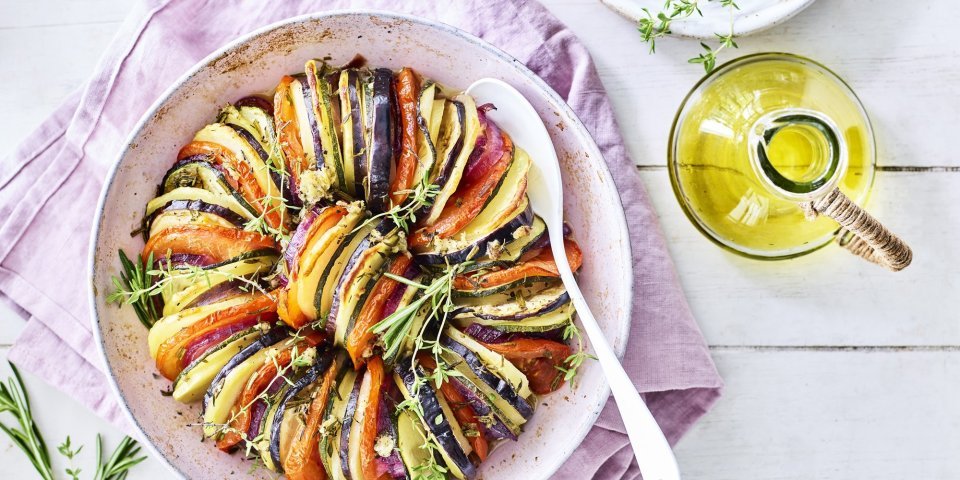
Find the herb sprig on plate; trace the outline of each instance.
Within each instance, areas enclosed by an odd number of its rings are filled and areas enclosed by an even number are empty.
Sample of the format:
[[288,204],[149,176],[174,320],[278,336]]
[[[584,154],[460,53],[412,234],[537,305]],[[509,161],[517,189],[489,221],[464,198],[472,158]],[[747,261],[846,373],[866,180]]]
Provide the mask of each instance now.
[[[701,0],[666,0],[663,9],[655,14],[651,13],[646,7],[642,9],[646,16],[638,21],[637,28],[641,35],[641,40],[649,45],[651,54],[656,52],[656,40],[671,33],[670,27],[673,21],[688,18],[695,14],[703,16],[699,6]],[[720,5],[728,9],[730,17],[730,28],[727,34],[715,33],[719,44],[714,48],[704,42],[699,42],[703,50],[698,56],[688,59],[689,63],[702,65],[707,73],[711,72],[715,67],[718,54],[727,47],[739,48],[735,40],[734,25],[734,14],[739,7],[734,0],[707,0],[711,1],[718,1]]]

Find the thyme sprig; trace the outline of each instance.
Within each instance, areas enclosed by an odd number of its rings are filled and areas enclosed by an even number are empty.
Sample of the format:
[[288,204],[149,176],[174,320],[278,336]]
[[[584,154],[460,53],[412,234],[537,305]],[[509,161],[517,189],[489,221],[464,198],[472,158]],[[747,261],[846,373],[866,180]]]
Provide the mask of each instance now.
[[[13,364],[8,363],[15,376],[8,378],[6,384],[0,383],[0,413],[10,413],[15,417],[19,427],[14,427],[0,422],[0,428],[25,454],[42,480],[51,480],[55,479],[47,446],[40,431],[35,422],[28,395],[18,370]],[[99,433],[96,438],[97,451],[96,455],[97,465],[94,480],[123,480],[128,476],[129,470],[144,460],[146,456],[139,456],[140,448],[137,442],[128,437],[124,438],[108,460],[104,461],[102,454],[102,441]],[[82,450],[82,446],[74,449],[68,437],[57,450],[71,461]],[[73,480],[78,478],[81,470],[69,467],[66,472]]]
[[556,366],[555,368],[564,373],[563,380],[569,383],[576,375],[578,369],[586,359],[597,359],[594,355],[587,353],[585,349],[586,344],[582,336],[582,333],[575,323],[572,316],[568,319],[568,323],[564,328],[562,335],[563,340],[569,343],[574,338],[577,345],[577,351],[572,354],[565,359],[562,366]]
[[[642,9],[646,16],[638,20],[637,27],[642,41],[649,44],[649,53],[655,53],[656,40],[671,33],[670,27],[673,21],[689,18],[695,13],[702,17],[703,15],[699,7],[700,0],[666,0],[663,9],[655,14],[651,13],[646,7]],[[735,12],[739,7],[734,0],[707,0],[711,1],[718,1],[722,7],[727,8],[730,16],[730,28],[727,34],[715,33],[718,40],[718,45],[715,49],[704,42],[699,43],[704,50],[697,56],[689,59],[689,63],[703,65],[706,73],[710,73],[715,67],[718,54],[727,47],[738,48],[735,38],[734,27]]]

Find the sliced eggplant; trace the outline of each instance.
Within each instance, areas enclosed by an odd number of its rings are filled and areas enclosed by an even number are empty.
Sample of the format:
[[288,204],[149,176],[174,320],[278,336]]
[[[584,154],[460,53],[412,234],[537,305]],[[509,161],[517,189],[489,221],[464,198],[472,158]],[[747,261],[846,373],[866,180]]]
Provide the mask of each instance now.
[[[522,227],[514,231],[510,238],[503,243],[488,244],[486,253],[476,260],[476,264],[471,266],[470,271],[508,266],[515,264],[523,255],[532,250],[546,246],[549,240],[547,235],[545,222],[539,216],[535,215],[533,221],[528,227]],[[461,294],[472,296],[481,296],[468,292],[457,292]]]
[[340,440],[341,471],[346,479],[364,480],[365,476],[360,459],[362,427],[366,410],[370,397],[372,385],[369,373],[364,372],[362,378],[356,382],[345,412]]
[[383,212],[389,208],[389,187],[396,161],[397,124],[394,116],[395,96],[393,79],[394,74],[390,69],[378,68],[372,73],[372,103],[367,104],[372,114],[369,118],[372,122],[368,127],[368,139],[366,143],[369,151],[367,159],[365,197],[368,208],[375,212]]
[[351,254],[333,292],[331,307],[327,322],[327,330],[334,332],[334,342],[338,345],[345,345],[348,336],[353,327],[367,297],[387,266],[390,258],[398,251],[400,239],[399,230],[389,218],[384,218],[372,229]]
[[419,161],[415,178],[415,182],[419,182],[424,176],[429,181],[438,157],[435,144],[436,138],[431,136],[430,129],[430,121],[435,103],[434,100],[438,91],[438,87],[435,83],[428,81],[422,85],[417,102],[417,122],[418,130],[417,135],[418,155]]
[[178,187],[153,199],[147,204],[146,213],[146,218],[151,218],[153,214],[174,202],[190,202],[199,201],[209,205],[215,205],[230,211],[235,215],[247,221],[257,218],[251,207],[239,194],[231,195],[216,193],[198,187]]
[[313,365],[308,368],[306,372],[277,399],[277,406],[270,423],[270,438],[269,455],[276,471],[281,471],[282,461],[287,449],[280,446],[285,439],[289,439],[291,434],[298,430],[297,425],[303,428],[306,409],[309,405],[312,395],[308,387],[318,388],[324,374],[331,364],[334,354],[329,351],[318,352]]
[[447,350],[444,354],[453,355],[459,358],[447,358],[449,364],[457,366],[458,370],[465,372],[464,366],[480,381],[477,386],[494,395],[515,410],[519,417],[514,419],[514,424],[521,419],[528,419],[533,413],[533,408],[527,400],[532,395],[527,378],[516,366],[501,355],[488,349],[469,336],[450,326],[444,331],[445,335],[440,341]]
[[571,317],[576,313],[572,303],[567,298],[566,302],[553,309],[537,315],[515,320],[474,318],[470,317],[460,318],[454,322],[461,326],[465,326],[473,323],[494,328],[503,332],[511,333],[515,332],[536,333],[551,332],[564,327],[569,324]]
[[431,244],[432,250],[415,253],[415,258],[423,265],[440,265],[462,263],[478,256],[487,251],[490,245],[504,242],[513,238],[514,232],[531,224],[533,220],[533,214],[525,197],[518,206],[502,223],[491,225],[487,224],[481,225],[475,220],[453,239],[443,240],[435,239]]
[[212,204],[196,199],[194,200],[174,200],[154,211],[152,215],[147,219],[146,224],[151,236],[164,229],[182,225],[197,224],[217,225],[228,227],[243,228],[246,223],[247,219],[220,205]]
[[206,126],[195,135],[194,140],[197,141],[214,143],[222,146],[233,154],[239,162],[247,164],[264,194],[263,202],[275,211],[280,211],[283,207],[281,200],[282,191],[269,173],[276,168],[271,169],[248,141],[233,128],[227,125],[219,123],[215,123]]
[[170,315],[181,310],[207,291],[222,283],[233,280],[238,277],[251,278],[257,278],[267,275],[273,268],[277,259],[277,251],[260,251],[258,256],[245,256],[226,263],[204,268],[203,274],[194,279],[192,275],[187,275],[186,278],[171,282],[169,293],[165,290],[163,293],[164,303],[163,315]]
[[176,401],[183,403],[191,403],[201,400],[208,389],[212,381],[227,363],[239,352],[262,336],[262,330],[258,325],[237,333],[203,353],[200,357],[189,364],[178,376],[173,383],[173,396]]
[[478,388],[468,381],[462,378],[449,378],[447,381],[463,396],[465,401],[474,411],[483,427],[485,437],[489,440],[493,440],[508,439],[516,441],[519,430],[515,431],[506,425],[502,420],[503,414],[491,406],[488,399],[484,399]]
[[462,319],[476,319],[506,321],[518,321],[533,317],[539,317],[551,312],[559,310],[570,304],[570,297],[563,285],[559,284],[540,291],[529,297],[519,292],[515,292],[490,299],[469,300],[461,301],[455,318]]
[[339,85],[339,92],[340,108],[342,119],[342,136],[343,164],[345,187],[345,192],[356,198],[363,193],[363,174],[368,152],[367,150],[363,99],[363,83],[367,81],[369,74],[366,70],[354,69],[346,69],[340,72]]
[[336,174],[341,191],[346,186],[340,144],[340,130],[341,126],[340,111],[340,103],[336,99],[334,93],[339,82],[339,76],[334,83],[330,83],[334,76],[322,61],[308,60],[305,66],[306,78],[312,97],[309,107],[313,109],[314,117],[318,126],[320,149],[317,153],[317,168],[332,168]]
[[307,162],[312,165],[323,166],[323,148],[320,138],[320,124],[313,106],[313,93],[306,74],[295,75],[290,85],[290,94],[297,120],[300,139]]
[[282,327],[272,329],[232,357],[212,380],[203,400],[202,412],[204,436],[209,437],[216,435],[222,425],[226,424],[230,417],[230,412],[243,390],[252,374],[266,361],[268,352],[272,347],[287,338],[290,331]]
[[441,161],[434,183],[441,187],[433,202],[425,221],[427,225],[434,223],[439,217],[447,201],[459,185],[462,174],[479,135],[481,127],[475,102],[469,95],[461,94],[456,97],[452,103],[456,112],[457,118],[448,123],[446,111],[444,117],[444,127],[455,128],[458,123],[460,132],[457,140],[452,139],[455,132],[446,133],[441,129],[439,142],[441,146],[438,150]]
[[289,295],[294,295],[300,308],[310,320],[325,319],[330,307],[330,297],[321,295],[335,280],[329,278],[335,269],[338,252],[346,245],[351,243],[356,234],[355,229],[365,215],[362,211],[350,212],[333,227],[323,232],[319,232],[306,242],[298,261],[297,278],[292,278]]
[[419,412],[423,413],[419,419],[440,448],[440,452],[451,474],[458,478],[474,478],[476,469],[469,457],[469,450],[465,450],[463,443],[469,445],[444,400],[431,388],[431,382],[417,382],[415,378],[427,376],[422,367],[418,365],[412,368],[409,361],[400,361],[395,367],[395,374],[398,386],[405,399],[415,401],[420,405]]
[[[326,409],[323,422],[321,426],[321,438],[319,448],[321,459],[325,469],[331,475],[339,477],[338,472],[342,472],[341,457],[341,439],[344,434],[344,426],[349,424],[345,419],[348,404],[352,393],[359,385],[361,379],[353,368],[352,363],[348,361],[342,364],[343,370],[339,375],[335,394],[331,394]],[[349,468],[349,463],[345,468]]]

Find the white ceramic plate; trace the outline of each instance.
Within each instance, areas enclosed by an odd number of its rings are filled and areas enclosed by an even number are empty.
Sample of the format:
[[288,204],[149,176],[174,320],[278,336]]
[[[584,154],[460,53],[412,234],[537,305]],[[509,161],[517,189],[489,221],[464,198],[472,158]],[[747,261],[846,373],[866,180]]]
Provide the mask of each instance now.
[[[179,404],[159,392],[170,384],[159,378],[147,351],[146,332],[130,309],[105,304],[105,294],[111,290],[111,276],[118,273],[117,249],[132,253],[142,250],[142,240],[130,237],[164,172],[173,162],[179,148],[191,139],[195,132],[213,119],[221,106],[251,93],[270,91],[282,75],[301,71],[306,59],[330,56],[332,64],[344,63],[361,52],[373,66],[408,67],[452,87],[464,88],[481,77],[497,77],[515,86],[530,100],[547,124],[563,168],[566,215],[584,251],[585,265],[580,275],[581,287],[615,350],[621,355],[627,340],[632,289],[630,249],[623,211],[615,186],[595,143],[571,110],[551,88],[516,60],[480,39],[443,24],[397,14],[353,11],[298,17],[260,30],[234,42],[208,57],[172,86],[144,116],[110,174],[101,199],[91,250],[91,302],[96,334],[118,398],[154,454],[181,475],[190,478],[267,478],[266,472],[250,472],[249,463],[217,451],[211,441],[201,443],[199,428],[186,426],[198,417],[199,407]],[[608,397],[608,387],[597,362],[587,362],[576,384],[541,399],[536,414],[517,443],[505,443],[495,450],[480,470],[483,479],[547,479],[582,441]]]
[[[770,28],[787,20],[812,4],[814,0],[738,0],[737,4],[739,9],[734,11],[734,33],[738,36],[744,36]],[[724,34],[730,32],[730,11],[716,0],[698,1],[698,7],[703,15],[694,14],[686,19],[671,22],[671,34],[702,39],[715,39],[717,33]],[[643,11],[644,7],[654,16],[663,9],[664,0],[600,0],[605,4],[618,13],[635,22],[647,16]]]

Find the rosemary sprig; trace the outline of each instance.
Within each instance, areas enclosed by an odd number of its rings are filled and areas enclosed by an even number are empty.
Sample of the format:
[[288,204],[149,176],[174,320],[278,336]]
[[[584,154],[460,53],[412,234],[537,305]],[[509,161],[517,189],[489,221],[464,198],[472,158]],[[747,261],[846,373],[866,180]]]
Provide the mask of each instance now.
[[[649,44],[650,48],[649,53],[655,53],[656,40],[671,33],[670,27],[673,21],[691,17],[694,13],[703,16],[698,4],[700,0],[666,0],[663,9],[655,14],[644,8],[642,9],[646,16],[638,20],[637,27],[642,41]],[[699,43],[704,50],[696,57],[690,58],[687,62],[695,64],[702,64],[706,73],[710,73],[715,67],[718,54],[727,47],[738,48],[735,38],[734,29],[734,12],[740,9],[734,0],[715,0],[728,9],[730,17],[730,28],[727,34],[716,33],[718,40],[718,45],[715,49],[703,42]]]
[[153,295],[148,293],[155,283],[154,258],[152,252],[144,262],[140,255],[135,255],[136,262],[130,260],[123,250],[118,250],[121,265],[123,270],[120,274],[119,278],[115,276],[111,279],[116,289],[107,296],[107,302],[121,305],[125,303],[131,305],[142,324],[149,329],[162,316],[156,299]]
[[[18,370],[13,364],[8,362],[15,376],[8,378],[6,384],[0,383],[0,413],[9,412],[16,418],[19,428],[0,423],[0,428],[26,455],[41,478],[47,480],[55,480],[47,446],[35,422],[28,395]],[[139,456],[140,450],[137,442],[126,436],[108,460],[103,462],[101,437],[97,434],[97,468],[94,480],[124,480],[131,468],[145,460],[146,456]],[[82,446],[74,450],[69,437],[58,447],[58,451],[71,461],[82,450]],[[67,468],[66,473],[76,480],[80,473],[79,469]]]
[[39,430],[34,421],[29,399],[18,370],[13,364],[8,362],[14,374],[13,378],[8,378],[6,384],[0,383],[0,413],[9,412],[16,418],[19,428],[12,427],[0,422],[0,428],[26,455],[42,479],[47,480],[53,480],[54,478],[49,455],[46,444]]

